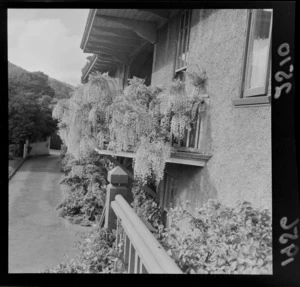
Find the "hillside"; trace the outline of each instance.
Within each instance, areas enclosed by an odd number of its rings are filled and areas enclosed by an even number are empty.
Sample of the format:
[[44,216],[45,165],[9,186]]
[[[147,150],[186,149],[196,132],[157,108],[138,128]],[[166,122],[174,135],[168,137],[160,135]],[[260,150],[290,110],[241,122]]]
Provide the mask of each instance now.
[[57,80],[49,77],[49,84],[51,88],[55,91],[55,95],[54,97],[59,99],[69,97],[71,92],[75,91],[73,90],[76,88],[71,85]]
[[9,93],[9,94],[14,93],[16,89],[24,89],[27,91],[32,91],[37,92],[37,91],[45,93],[51,97],[59,99],[64,98],[69,98],[70,94],[74,89],[72,85],[59,81],[50,77],[42,72],[30,72],[12,63],[8,62]]
[[59,99],[70,97],[70,94],[74,88],[70,85],[51,78],[42,72],[30,72],[20,67],[9,62],[8,65],[8,90],[9,126],[9,150],[13,156],[22,156],[24,144],[27,138],[31,142],[42,140],[51,135],[57,130],[57,121],[52,118],[52,110],[54,105]]

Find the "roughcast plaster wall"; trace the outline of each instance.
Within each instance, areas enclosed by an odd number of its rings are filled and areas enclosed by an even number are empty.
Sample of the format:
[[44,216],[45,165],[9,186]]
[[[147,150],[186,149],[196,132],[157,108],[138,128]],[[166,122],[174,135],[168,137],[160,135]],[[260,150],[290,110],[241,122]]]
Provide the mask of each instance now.
[[[201,152],[213,155],[204,168],[171,164],[167,164],[167,171],[178,178],[178,185],[176,197],[176,204],[186,200],[191,202],[191,211],[195,210],[195,207],[200,207],[210,198],[216,198],[226,205],[233,205],[239,200],[251,201],[254,205],[271,209],[271,105],[240,107],[233,106],[232,100],[240,98],[244,60],[244,54],[247,35],[247,10],[230,9],[226,10],[216,9],[218,10],[193,10],[190,39],[188,66],[187,70],[199,73],[206,71],[208,79],[207,86],[207,91],[209,95],[209,108],[205,115],[206,119],[205,135],[201,147]],[[159,30],[152,81],[152,86],[164,86],[172,81],[174,74],[174,65],[177,41],[178,17],[174,17],[171,21]]]

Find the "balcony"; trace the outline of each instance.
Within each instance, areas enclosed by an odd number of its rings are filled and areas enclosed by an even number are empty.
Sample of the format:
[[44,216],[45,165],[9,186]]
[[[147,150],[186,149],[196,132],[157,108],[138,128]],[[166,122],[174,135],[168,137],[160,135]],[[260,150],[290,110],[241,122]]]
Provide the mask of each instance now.
[[[200,167],[204,167],[206,163],[211,157],[211,155],[204,154],[200,152],[200,140],[203,135],[203,127],[200,114],[197,119],[191,126],[191,130],[186,129],[185,134],[183,139],[177,139],[172,136],[172,145],[175,150],[167,160],[166,162],[169,163],[187,165]],[[96,148],[95,151],[102,155],[107,156],[113,156],[127,158],[135,158],[135,154],[131,148],[131,150],[115,152],[107,149],[107,148],[102,149]]]

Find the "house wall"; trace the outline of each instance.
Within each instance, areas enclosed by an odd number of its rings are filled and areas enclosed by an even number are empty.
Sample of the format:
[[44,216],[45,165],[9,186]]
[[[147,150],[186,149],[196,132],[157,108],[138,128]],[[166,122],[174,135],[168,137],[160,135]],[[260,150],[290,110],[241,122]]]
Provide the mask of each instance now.
[[[204,168],[172,164],[167,164],[166,171],[178,179],[178,184],[175,205],[186,200],[190,200],[192,213],[196,207],[200,207],[210,198],[214,198],[231,207],[239,200],[252,202],[256,207],[271,208],[272,201],[271,194],[271,106],[234,107],[232,100],[240,97],[244,61],[244,55],[247,33],[247,10],[193,10],[190,38],[188,70],[200,73],[205,70],[208,78],[207,89],[209,96],[209,108],[205,115],[206,124],[204,136],[201,147],[201,152],[213,155]],[[158,31],[158,41],[156,45],[156,55],[152,77],[152,86],[164,86],[172,81],[174,74],[174,67],[179,19],[177,15],[167,24]]]
[[145,84],[150,86],[151,82],[152,67],[153,57],[153,45],[149,43],[149,44],[145,45],[141,50],[134,58],[130,66],[128,78],[138,77],[139,78],[145,79]]

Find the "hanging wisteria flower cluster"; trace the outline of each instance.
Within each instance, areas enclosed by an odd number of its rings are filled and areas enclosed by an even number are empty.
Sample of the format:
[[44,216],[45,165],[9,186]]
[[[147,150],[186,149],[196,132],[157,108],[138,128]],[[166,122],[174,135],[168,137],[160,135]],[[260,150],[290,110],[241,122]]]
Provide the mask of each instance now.
[[158,184],[162,180],[166,161],[172,152],[171,141],[172,136],[178,139],[182,139],[186,131],[197,118],[202,99],[194,95],[188,96],[185,90],[185,84],[180,81],[175,81],[167,88],[163,90],[158,88],[149,87],[144,84],[144,80],[134,77],[129,80],[129,84],[121,93],[117,80],[110,77],[106,74],[98,73],[89,77],[88,83],[79,86],[70,99],[59,101],[53,111],[53,117],[59,120],[60,136],[68,148],[68,152],[79,158],[85,157],[96,147],[102,149],[106,148],[115,151],[137,152],[134,162],[134,169],[135,179],[143,183],[151,182]]

